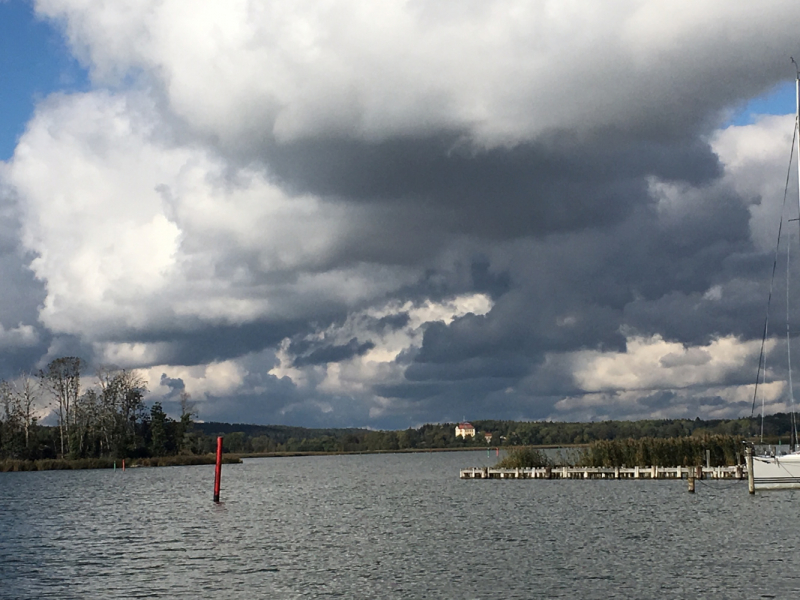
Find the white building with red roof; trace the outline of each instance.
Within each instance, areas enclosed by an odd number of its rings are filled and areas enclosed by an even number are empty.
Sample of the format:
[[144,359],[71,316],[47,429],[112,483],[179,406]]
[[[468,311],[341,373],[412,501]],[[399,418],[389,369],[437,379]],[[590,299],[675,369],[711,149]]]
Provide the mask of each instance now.
[[467,422],[463,422],[457,424],[455,428],[455,435],[456,437],[460,436],[465,439],[468,437],[474,437],[476,433],[475,427],[471,424]]

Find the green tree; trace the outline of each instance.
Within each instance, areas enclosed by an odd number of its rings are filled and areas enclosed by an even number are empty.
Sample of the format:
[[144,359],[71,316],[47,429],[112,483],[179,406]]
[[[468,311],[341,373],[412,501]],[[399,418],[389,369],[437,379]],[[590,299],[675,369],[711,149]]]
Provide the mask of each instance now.
[[152,456],[163,456],[167,454],[168,441],[167,416],[162,407],[161,402],[155,402],[150,410],[150,421],[149,425],[150,431],[150,436],[149,451]]

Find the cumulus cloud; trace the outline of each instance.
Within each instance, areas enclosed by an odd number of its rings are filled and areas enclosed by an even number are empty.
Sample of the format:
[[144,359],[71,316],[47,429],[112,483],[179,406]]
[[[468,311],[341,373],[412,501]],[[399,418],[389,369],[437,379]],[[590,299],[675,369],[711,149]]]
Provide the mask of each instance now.
[[[529,3],[501,0],[486,2],[393,1],[372,5],[346,0],[326,5],[308,1],[279,4],[240,0],[223,5],[213,2],[101,2],[38,0],[38,13],[63,22],[70,42],[100,82],[118,83],[131,73],[142,73],[160,86],[173,111],[197,129],[233,145],[266,137],[281,141],[338,134],[365,140],[423,134],[431,130],[456,130],[484,147],[517,143],[551,130],[621,129],[646,131],[685,130],[732,102],[767,89],[779,70],[764,59],[791,47],[800,10],[785,1],[756,5],[683,1],[670,6],[667,20],[664,6],[650,2],[632,2],[609,6],[551,1]],[[699,98],[696,93],[701,81],[707,91]],[[760,52],[750,50],[758,42]]]
[[47,297],[39,318],[52,332],[110,337],[120,330],[191,328],[197,320],[225,324],[238,324],[276,315],[285,318],[303,315],[310,308],[326,302],[347,306],[391,290],[405,282],[402,270],[368,265],[331,264],[337,241],[353,224],[341,206],[323,204],[313,197],[287,195],[260,173],[248,170],[226,172],[226,164],[204,148],[175,145],[157,136],[155,117],[145,98],[94,93],[57,99],[41,108],[18,145],[7,179],[24,198],[23,243],[36,256],[30,266],[38,278],[47,282]]
[[[795,51],[800,6],[782,1],[748,4],[638,1],[599,6],[589,3],[493,1],[451,3],[434,0],[317,3],[36,0],[36,12],[62,31],[74,53],[91,72],[93,87],[83,94],[55,94],[41,101],[11,160],[0,168],[0,275],[12,284],[15,301],[0,298],[0,347],[25,347],[13,360],[40,364],[61,353],[82,354],[93,362],[143,369],[154,397],[171,401],[179,384],[198,401],[202,419],[400,427],[429,420],[476,418],[572,418],[737,415],[744,410],[747,365],[757,359],[774,237],[780,219],[792,118],[766,115],[747,127],[723,124],[740,105],[792,75],[787,56]],[[768,403],[775,410],[784,403],[783,368],[773,368]],[[786,309],[776,294],[775,311]]]

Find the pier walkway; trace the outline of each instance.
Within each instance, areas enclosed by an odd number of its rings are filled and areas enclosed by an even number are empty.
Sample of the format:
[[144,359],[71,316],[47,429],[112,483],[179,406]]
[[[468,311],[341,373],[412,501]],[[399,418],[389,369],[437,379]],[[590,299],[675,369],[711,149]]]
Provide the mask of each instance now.
[[742,465],[727,467],[627,467],[551,467],[506,469],[486,467],[476,467],[460,470],[460,479],[687,479],[691,477],[698,479],[746,479],[748,470]]

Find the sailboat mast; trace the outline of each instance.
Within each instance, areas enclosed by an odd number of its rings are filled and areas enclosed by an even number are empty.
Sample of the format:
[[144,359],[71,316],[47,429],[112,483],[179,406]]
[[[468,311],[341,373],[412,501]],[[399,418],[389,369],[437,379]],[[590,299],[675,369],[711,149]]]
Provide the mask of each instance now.
[[[789,290],[788,267],[789,269],[788,248],[789,245],[787,240],[787,346],[787,357],[789,362],[788,366],[791,407],[791,424],[792,430],[790,434],[791,445],[791,450],[794,451],[798,443],[798,436],[792,384],[791,357],[790,349],[791,341],[789,330],[789,300],[788,298]],[[794,131],[797,144],[797,161],[798,183],[798,213],[800,216],[800,137],[798,129],[800,125],[800,70],[793,57],[791,62],[795,65],[796,73],[796,111],[794,127]],[[800,218],[797,223],[800,225]]]
[[786,265],[786,330],[787,352],[789,395],[791,409],[790,416],[790,448],[793,453],[797,440],[794,401],[791,354],[790,314],[790,245],[791,236],[787,236]]
[[[798,65],[792,57],[792,61],[795,65],[796,69],[796,107],[795,130],[798,128],[798,121],[800,121],[800,70],[797,70]],[[798,181],[798,209],[800,212],[800,135],[797,135],[797,139],[798,161],[797,159]]]
[[[792,61],[796,69],[796,112],[794,128],[795,137],[797,138],[797,146],[798,150],[797,159],[798,181],[798,213],[800,216],[800,135],[797,135],[800,124],[800,72],[797,64],[792,57]],[[791,378],[791,356],[789,351],[789,374],[791,401],[791,417],[790,421],[792,430],[790,434],[790,438],[791,442],[790,447],[793,453],[797,448],[798,442],[797,421],[795,409]],[[789,349],[791,344],[791,339],[789,334],[788,305],[788,296],[787,298],[787,349]],[[787,276],[787,296],[789,282]],[[788,268],[788,257],[787,259],[787,270]]]

